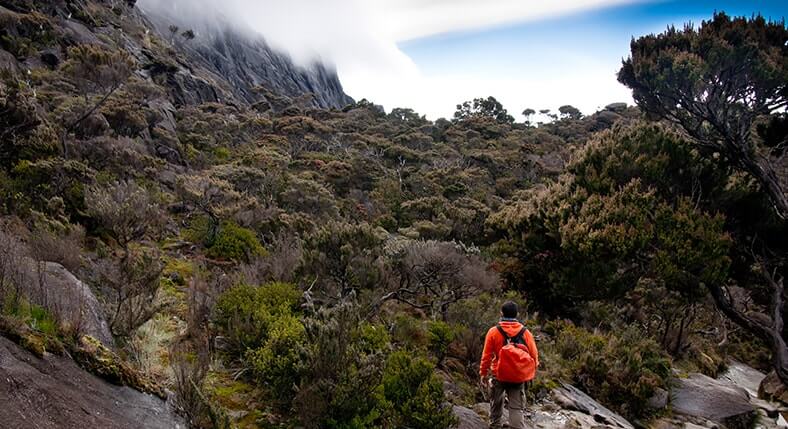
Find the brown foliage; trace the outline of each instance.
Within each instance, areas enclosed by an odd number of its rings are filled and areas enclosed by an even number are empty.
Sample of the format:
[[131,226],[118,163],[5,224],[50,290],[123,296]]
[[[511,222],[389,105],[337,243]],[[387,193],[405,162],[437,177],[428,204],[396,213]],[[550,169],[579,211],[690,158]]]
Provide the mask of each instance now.
[[108,312],[111,331],[117,336],[126,337],[156,314],[159,309],[156,303],[160,282],[160,275],[164,267],[156,249],[134,249],[125,251],[121,258],[110,256],[99,260],[93,265],[92,274],[94,282],[103,293]]

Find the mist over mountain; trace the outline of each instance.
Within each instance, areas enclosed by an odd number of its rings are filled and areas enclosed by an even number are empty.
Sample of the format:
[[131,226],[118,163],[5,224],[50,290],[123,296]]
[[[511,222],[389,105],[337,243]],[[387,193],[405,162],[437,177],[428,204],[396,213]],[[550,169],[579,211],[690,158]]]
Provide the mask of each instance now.
[[[316,107],[342,107],[354,101],[344,93],[333,66],[321,63],[317,58],[303,65],[296,65],[288,52],[272,48],[260,34],[248,28],[238,19],[213,8],[219,6],[214,2],[159,2],[146,0],[138,3],[140,9],[153,24],[153,28],[162,39],[172,41],[175,46],[187,55],[190,62],[212,72],[217,76],[228,81],[234,95],[247,102],[253,103],[261,100],[261,92],[255,91],[260,85],[267,90],[284,96],[297,97],[310,93],[315,97],[310,103]],[[193,32],[194,38],[186,41],[181,34],[186,31]]]
[[[189,15],[189,8],[178,8],[176,3],[172,3],[170,8],[148,8],[143,1],[140,6],[145,16],[151,20],[154,29],[164,40],[172,40],[177,48],[186,54],[193,65],[202,67],[228,82],[235,96],[249,103],[260,101],[262,97],[257,88],[261,86],[266,90],[280,95],[295,97],[312,94],[315,99],[307,103],[318,107],[342,107],[354,101],[344,93],[334,68],[313,60],[307,65],[295,65],[287,52],[274,49],[257,33],[236,22],[230,22],[226,16],[215,14],[210,17]],[[194,39],[184,40],[182,35],[184,31],[193,31]]]

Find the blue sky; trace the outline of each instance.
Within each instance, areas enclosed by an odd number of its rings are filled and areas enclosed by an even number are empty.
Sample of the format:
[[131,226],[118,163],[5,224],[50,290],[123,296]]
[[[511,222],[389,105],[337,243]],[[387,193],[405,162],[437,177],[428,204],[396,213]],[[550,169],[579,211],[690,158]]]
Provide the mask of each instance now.
[[[562,104],[573,104],[588,114],[613,101],[631,101],[628,90],[616,82],[615,75],[623,58],[627,56],[631,37],[661,31],[671,24],[679,26],[691,21],[697,23],[710,17],[716,9],[734,15],[751,15],[756,12],[776,20],[788,16],[788,0],[726,1],[674,1],[636,3],[604,7],[514,24],[507,24],[481,30],[462,31],[401,42],[397,46],[415,63],[424,79],[440,81],[442,76],[452,76],[451,82],[458,87],[456,101],[442,96],[437,100],[414,100],[412,104],[423,109],[429,116],[450,116],[455,104],[464,98],[492,95],[500,99],[511,112],[518,113],[527,107],[555,109]],[[514,87],[508,89],[498,81],[514,86],[518,83],[531,89],[530,93]]]
[[[197,19],[214,20],[216,14],[224,15],[239,26],[259,33],[273,46],[289,53],[296,62],[306,67],[318,61],[335,66],[346,92],[357,99],[365,98],[387,108],[409,107],[433,119],[452,116],[457,103],[477,97],[495,96],[515,115],[527,108],[554,110],[564,104],[572,104],[588,114],[611,102],[631,101],[630,92],[616,81],[615,75],[623,58],[627,56],[631,37],[664,30],[670,24],[681,25],[710,18],[715,10],[737,15],[761,14],[778,20],[788,15],[788,0],[393,0],[221,0],[169,0],[188,4],[182,8]],[[158,0],[138,0],[141,7],[150,8],[169,3]]]

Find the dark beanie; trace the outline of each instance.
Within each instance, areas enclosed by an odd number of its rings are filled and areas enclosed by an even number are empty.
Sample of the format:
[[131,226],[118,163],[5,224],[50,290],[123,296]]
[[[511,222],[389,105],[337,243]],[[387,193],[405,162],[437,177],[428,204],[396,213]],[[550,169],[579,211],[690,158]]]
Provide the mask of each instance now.
[[502,305],[501,310],[502,316],[505,318],[516,318],[518,314],[518,308],[516,303],[512,301],[507,301]]

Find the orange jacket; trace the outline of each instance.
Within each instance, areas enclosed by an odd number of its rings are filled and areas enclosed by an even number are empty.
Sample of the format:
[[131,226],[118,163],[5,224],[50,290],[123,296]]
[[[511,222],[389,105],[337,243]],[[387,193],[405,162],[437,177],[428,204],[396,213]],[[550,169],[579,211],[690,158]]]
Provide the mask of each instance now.
[[[492,373],[497,379],[498,361],[497,357],[504,344],[504,338],[498,330],[496,326],[494,326],[488,330],[486,337],[480,365],[480,377],[487,377],[492,365]],[[502,319],[499,323],[503,329],[510,337],[514,337],[522,329],[523,325],[516,320]],[[533,336],[529,330],[526,330],[523,336],[527,347],[537,367],[539,366],[538,351]]]

